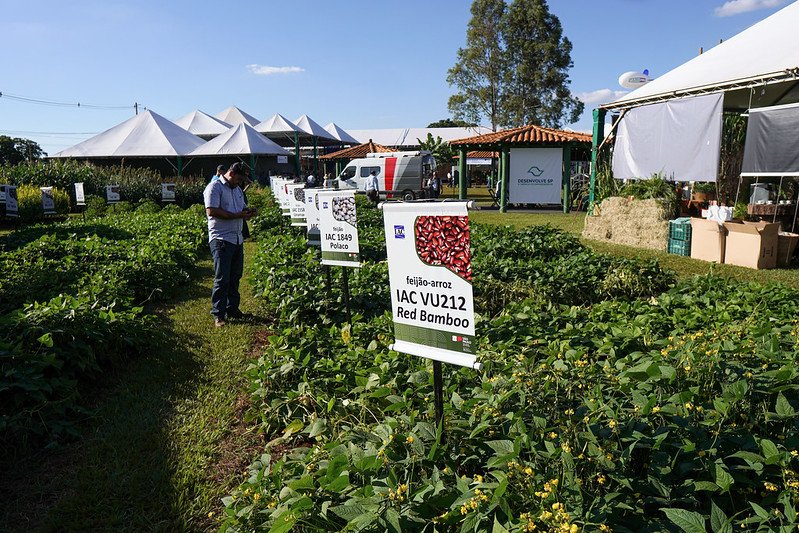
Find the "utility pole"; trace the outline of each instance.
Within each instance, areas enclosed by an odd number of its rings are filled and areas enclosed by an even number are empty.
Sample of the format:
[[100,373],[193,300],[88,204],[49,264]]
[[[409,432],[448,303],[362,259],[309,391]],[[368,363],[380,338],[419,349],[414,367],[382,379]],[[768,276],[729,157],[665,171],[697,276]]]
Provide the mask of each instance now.
[[138,104],[136,101],[134,104],[135,114],[138,115]]

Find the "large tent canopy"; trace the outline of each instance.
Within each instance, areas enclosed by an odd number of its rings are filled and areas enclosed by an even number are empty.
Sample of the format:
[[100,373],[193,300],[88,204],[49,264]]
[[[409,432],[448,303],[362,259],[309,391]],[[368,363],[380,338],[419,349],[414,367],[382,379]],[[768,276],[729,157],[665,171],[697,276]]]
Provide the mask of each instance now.
[[340,144],[340,141],[328,132],[321,126],[306,115],[303,115],[294,121],[294,124],[308,135],[317,139],[320,145],[325,145]]
[[633,91],[610,103],[599,106],[605,109],[622,109],[675,98],[721,91],[725,92],[724,105],[725,109],[747,110],[751,107],[760,107],[799,101],[797,82],[799,75],[799,49],[794,33],[799,25],[799,2],[795,2],[713,48]]
[[53,155],[54,158],[110,158],[133,157],[169,157],[184,156],[206,142],[202,139],[190,133],[174,123],[150,110],[147,110],[93,137]]
[[238,155],[291,155],[288,151],[266,138],[252,127],[243,123],[229,129],[226,133],[218,136],[192,151],[190,155],[195,156]]
[[212,137],[224,133],[230,129],[232,125],[209,115],[199,110],[195,110],[175,121],[176,124],[191,133],[198,136],[205,137]]
[[246,123],[251,126],[256,126],[261,121],[235,106],[231,106],[217,114],[214,117],[231,125],[237,125],[241,123]]
[[357,140],[344,130],[334,123],[332,122],[327,125],[324,128],[327,132],[340,141],[345,144],[359,144],[359,141]]
[[306,137],[307,134],[295,124],[280,114],[276,114],[255,126],[256,130],[282,146],[294,146],[297,139]]

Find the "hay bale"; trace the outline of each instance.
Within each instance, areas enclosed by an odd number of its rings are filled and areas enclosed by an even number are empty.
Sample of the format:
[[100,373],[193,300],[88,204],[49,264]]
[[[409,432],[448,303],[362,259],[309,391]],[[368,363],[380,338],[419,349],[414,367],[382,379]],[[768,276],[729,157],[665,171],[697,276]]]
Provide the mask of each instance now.
[[652,199],[646,200],[640,200],[629,198],[611,197],[606,199],[594,209],[593,215],[587,217],[582,235],[584,238],[658,250],[666,250],[668,242],[669,220],[671,216],[670,209],[661,201]]

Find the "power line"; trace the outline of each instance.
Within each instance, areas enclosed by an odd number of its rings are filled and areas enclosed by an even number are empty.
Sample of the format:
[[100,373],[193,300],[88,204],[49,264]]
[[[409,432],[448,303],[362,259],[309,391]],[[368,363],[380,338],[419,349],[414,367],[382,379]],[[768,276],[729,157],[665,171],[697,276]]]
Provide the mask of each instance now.
[[39,99],[6,93],[0,91],[0,98],[4,98],[28,103],[58,107],[74,107],[104,110],[137,109],[139,105],[136,103],[130,105],[118,106],[102,105],[82,103],[63,102]]
[[74,135],[78,136],[83,135],[95,135],[100,132],[54,132],[34,131],[12,130],[0,130],[0,134],[13,135],[30,135],[53,136],[70,136]]

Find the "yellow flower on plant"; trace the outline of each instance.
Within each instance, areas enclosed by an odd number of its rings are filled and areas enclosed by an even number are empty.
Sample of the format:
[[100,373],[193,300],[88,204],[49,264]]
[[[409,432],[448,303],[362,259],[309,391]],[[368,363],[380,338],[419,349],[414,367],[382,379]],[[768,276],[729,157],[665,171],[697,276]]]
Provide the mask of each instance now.
[[771,492],[775,492],[779,490],[777,486],[773,483],[769,482],[764,482],[764,486],[766,490]]
[[253,495],[253,500],[255,501],[259,500],[261,496],[260,493],[256,493],[254,494]]
[[557,437],[557,433],[555,432],[550,432],[548,435],[549,438],[552,439],[558,438]]
[[614,419],[610,419],[608,423],[608,424],[610,428],[614,429],[618,426],[618,422]]
[[601,474],[597,476],[597,481],[600,485],[604,485],[606,482],[606,477],[602,474]]
[[532,468],[528,466],[524,469],[524,473],[528,476],[532,476],[533,474],[534,473]]
[[484,478],[480,475],[475,475],[474,480],[474,481],[478,483],[482,483]]
[[612,529],[608,526],[605,524],[600,524],[599,529],[600,531],[604,533],[608,533],[612,532]]
[[799,456],[799,451],[795,450],[791,450],[790,453],[790,454],[792,457],[796,457]]
[[406,443],[411,444],[414,442],[414,437],[412,436],[408,436],[406,439]]
[[210,512],[209,512],[207,516],[209,517],[207,518],[213,518],[214,514],[214,512],[212,511]]

